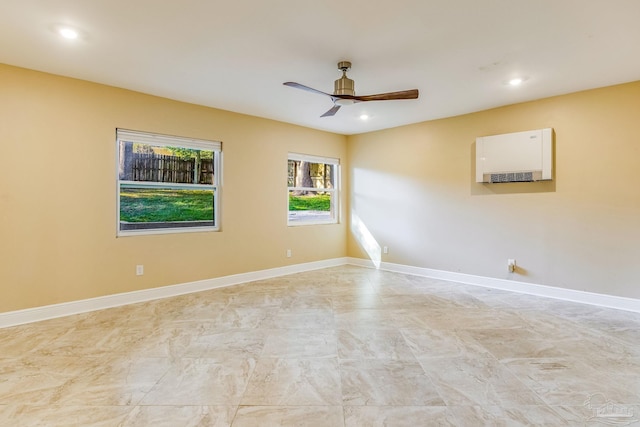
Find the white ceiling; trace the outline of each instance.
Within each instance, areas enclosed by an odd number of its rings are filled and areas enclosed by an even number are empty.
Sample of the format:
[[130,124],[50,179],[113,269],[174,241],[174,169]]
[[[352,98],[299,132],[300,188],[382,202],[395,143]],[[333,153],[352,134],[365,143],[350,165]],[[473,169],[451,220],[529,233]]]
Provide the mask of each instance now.
[[[181,0],[0,0],[0,62],[102,83],[179,100],[345,134],[360,133],[490,108],[574,91],[640,80],[640,0],[400,0],[375,2],[371,0]],[[330,98],[281,85],[290,80],[327,92],[333,92],[333,81],[341,76],[335,65],[339,60],[350,60],[354,65],[348,76],[356,81],[356,94],[363,95],[417,88],[421,92],[419,100],[358,103],[341,109],[334,117],[318,117],[332,106]],[[64,24],[81,30],[80,40],[64,40],[53,29]],[[517,75],[529,78],[518,88],[504,82]],[[365,122],[358,118],[364,111],[372,117]]]

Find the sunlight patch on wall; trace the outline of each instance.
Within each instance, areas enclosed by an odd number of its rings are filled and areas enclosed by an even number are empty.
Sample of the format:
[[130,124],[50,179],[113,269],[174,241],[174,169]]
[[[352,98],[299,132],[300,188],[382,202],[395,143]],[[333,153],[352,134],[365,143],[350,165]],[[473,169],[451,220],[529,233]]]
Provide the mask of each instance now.
[[351,231],[356,240],[372,261],[377,269],[380,268],[381,260],[381,248],[369,230],[356,213],[352,210],[351,215]]

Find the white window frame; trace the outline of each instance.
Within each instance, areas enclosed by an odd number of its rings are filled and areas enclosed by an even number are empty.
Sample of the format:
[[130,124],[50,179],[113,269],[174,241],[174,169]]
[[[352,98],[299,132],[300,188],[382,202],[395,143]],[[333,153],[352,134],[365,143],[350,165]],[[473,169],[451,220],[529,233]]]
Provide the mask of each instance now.
[[[212,231],[220,231],[220,211],[219,207],[221,195],[222,155],[222,143],[218,141],[210,141],[122,129],[118,128],[116,132],[116,179],[117,197],[116,228],[118,237],[125,236]],[[121,188],[125,186],[139,188],[194,189],[211,189],[214,195],[213,200],[213,213],[214,217],[213,226],[168,227],[131,230],[121,230],[120,219],[120,197]],[[213,175],[212,184],[197,184],[162,182],[121,180],[119,176],[120,142],[129,142],[147,144],[155,146],[176,147],[209,151],[213,151]]]
[[[291,187],[287,186],[287,226],[304,226],[309,225],[332,224],[339,223],[340,204],[339,199],[341,181],[340,176],[340,158],[335,158],[318,156],[288,152],[287,167],[288,172],[288,163],[290,160],[297,161],[303,161],[311,163],[316,163],[329,164],[333,166],[333,174],[334,188],[297,187],[293,186]],[[326,220],[302,220],[290,221],[289,198],[290,191],[305,191],[326,192],[331,195],[330,200],[331,200],[330,211],[331,218]]]

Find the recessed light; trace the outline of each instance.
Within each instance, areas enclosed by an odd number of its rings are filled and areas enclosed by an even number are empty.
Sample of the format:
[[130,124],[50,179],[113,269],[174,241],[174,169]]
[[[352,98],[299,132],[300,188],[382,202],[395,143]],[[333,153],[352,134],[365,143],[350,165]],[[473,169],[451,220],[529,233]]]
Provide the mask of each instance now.
[[525,82],[530,78],[526,76],[520,76],[518,77],[513,77],[503,81],[502,83],[507,86],[511,86],[515,87],[519,86]]
[[76,30],[72,28],[68,27],[60,27],[58,30],[59,35],[66,39],[73,40],[77,39],[79,36],[79,32]]
[[358,117],[362,120],[365,121],[369,119],[369,115],[367,114],[362,114]]

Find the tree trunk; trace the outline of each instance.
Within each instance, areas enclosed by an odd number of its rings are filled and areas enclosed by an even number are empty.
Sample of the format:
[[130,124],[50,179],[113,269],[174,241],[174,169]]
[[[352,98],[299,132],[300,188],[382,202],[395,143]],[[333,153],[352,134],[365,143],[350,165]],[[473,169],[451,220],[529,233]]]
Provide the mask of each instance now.
[[193,175],[193,183],[195,184],[199,184],[200,182],[201,157],[201,153],[200,150],[197,150],[196,153],[194,168]]
[[133,181],[133,142],[120,141],[119,148],[119,180]]
[[326,164],[324,170],[324,179],[325,183],[324,184],[325,188],[334,188],[333,178],[334,176],[333,170],[334,166],[330,164]]
[[[313,188],[313,182],[311,178],[310,163],[304,161],[300,161],[300,167],[296,169],[295,186],[298,187],[302,187]],[[294,195],[298,196],[303,195],[310,194],[309,192],[305,191],[295,191]]]

